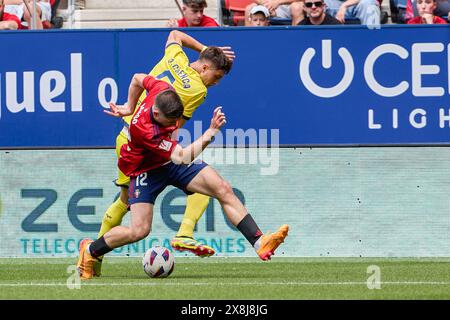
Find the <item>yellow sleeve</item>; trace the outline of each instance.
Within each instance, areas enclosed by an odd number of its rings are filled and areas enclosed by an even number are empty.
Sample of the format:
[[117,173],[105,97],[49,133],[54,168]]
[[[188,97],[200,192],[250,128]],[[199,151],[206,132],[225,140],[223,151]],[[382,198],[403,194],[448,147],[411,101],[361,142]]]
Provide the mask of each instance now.
[[177,42],[173,42],[168,44],[165,49],[165,54],[163,58],[165,61],[169,61],[170,59],[174,59],[182,68],[188,66],[189,64],[189,60],[186,54],[183,50],[182,46],[178,43]]

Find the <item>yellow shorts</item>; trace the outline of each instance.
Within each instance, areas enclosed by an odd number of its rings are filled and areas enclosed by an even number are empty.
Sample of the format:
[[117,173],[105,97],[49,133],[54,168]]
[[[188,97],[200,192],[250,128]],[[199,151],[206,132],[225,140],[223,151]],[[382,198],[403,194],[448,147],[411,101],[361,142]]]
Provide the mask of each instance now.
[[[117,158],[119,158],[122,145],[127,143],[128,142],[127,135],[124,131],[123,129],[117,136],[116,139],[116,152]],[[118,177],[115,181],[115,185],[122,187],[128,187],[130,183],[130,178],[128,177],[122,172],[118,168]]]

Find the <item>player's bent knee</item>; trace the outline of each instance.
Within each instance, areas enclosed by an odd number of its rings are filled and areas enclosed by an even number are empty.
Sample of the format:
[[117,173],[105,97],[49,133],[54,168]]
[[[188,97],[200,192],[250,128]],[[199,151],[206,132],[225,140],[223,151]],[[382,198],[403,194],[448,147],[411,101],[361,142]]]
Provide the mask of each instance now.
[[218,185],[215,193],[215,197],[220,201],[227,201],[228,198],[234,194],[231,185],[226,181],[222,179],[220,183]]
[[131,242],[136,242],[141,240],[147,237],[149,234],[151,230],[151,228],[147,228],[143,227],[143,228],[134,229],[131,235]]

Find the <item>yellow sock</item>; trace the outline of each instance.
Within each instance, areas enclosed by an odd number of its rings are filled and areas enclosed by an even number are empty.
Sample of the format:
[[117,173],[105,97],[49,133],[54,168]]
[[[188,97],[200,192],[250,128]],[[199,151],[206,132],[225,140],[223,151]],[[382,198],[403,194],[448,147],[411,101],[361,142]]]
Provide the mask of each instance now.
[[98,237],[99,238],[114,227],[120,225],[122,221],[123,216],[127,213],[127,204],[123,203],[119,197],[107,210],[103,218],[101,228],[99,232]]
[[200,194],[196,193],[187,197],[187,203],[185,212],[179,229],[176,237],[184,236],[185,237],[189,237],[193,238],[194,230],[196,224],[208,206],[210,197]]

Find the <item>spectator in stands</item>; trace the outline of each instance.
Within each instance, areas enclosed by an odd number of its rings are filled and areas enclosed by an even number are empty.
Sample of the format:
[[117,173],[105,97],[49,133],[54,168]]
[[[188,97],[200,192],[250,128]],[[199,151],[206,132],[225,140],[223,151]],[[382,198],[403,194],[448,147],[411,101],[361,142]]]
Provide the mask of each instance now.
[[254,2],[248,5],[245,10],[245,25],[250,26],[251,24],[249,19],[252,8],[257,5],[262,5],[266,7],[269,11],[271,17],[278,18],[287,19],[291,19],[291,24],[296,25],[304,19],[303,0],[254,0]]
[[[450,20],[450,0],[436,0],[436,8],[433,13],[436,16]],[[406,0],[408,1],[404,1],[407,3],[406,8],[406,20],[408,20],[414,17],[416,17],[420,16],[419,13],[417,4],[417,0]]]
[[5,7],[4,0],[0,0],[0,30],[15,30],[19,29],[20,21],[19,17],[13,14],[6,12],[5,11]]
[[[32,16],[34,5],[31,0],[22,1],[24,0],[4,0],[5,4],[8,9],[8,13],[14,14],[20,18],[21,22],[19,29],[28,29],[31,24],[32,20]],[[43,29],[43,21],[51,21],[51,9],[50,0],[36,0],[36,9],[37,13],[36,18],[36,29]]]
[[252,8],[250,12],[250,16],[249,18],[250,22],[250,26],[267,26],[269,25],[269,21],[270,15],[269,11],[266,7],[261,5],[257,5]]
[[20,0],[3,0],[5,6],[4,11],[4,12],[14,16],[18,17],[19,21],[19,24],[18,29],[23,29],[25,28],[21,24],[24,12],[23,11],[23,2]]
[[407,21],[408,24],[448,24],[445,20],[440,17],[435,15],[434,12],[437,6],[436,0],[417,0],[416,5],[419,16],[413,18]]
[[298,25],[340,25],[341,23],[340,21],[325,12],[326,6],[323,0],[305,0],[304,5],[306,14],[306,18],[301,21]]
[[378,0],[325,0],[327,7],[327,13],[333,16],[342,23],[345,23],[345,19],[359,19],[362,25],[368,25],[368,26],[380,24],[380,10]]
[[167,25],[169,27],[219,27],[218,23],[212,18],[204,15],[204,10],[207,6],[206,0],[183,0],[183,4],[182,8],[183,14],[183,18],[179,19],[170,19]]
[[[52,13],[51,7],[50,0],[36,0],[36,9],[37,13],[36,18],[36,29],[44,29],[44,21],[50,22]],[[32,11],[34,6],[32,1],[30,1],[27,6],[23,3],[24,9],[23,19],[22,25],[29,29],[32,24]]]

